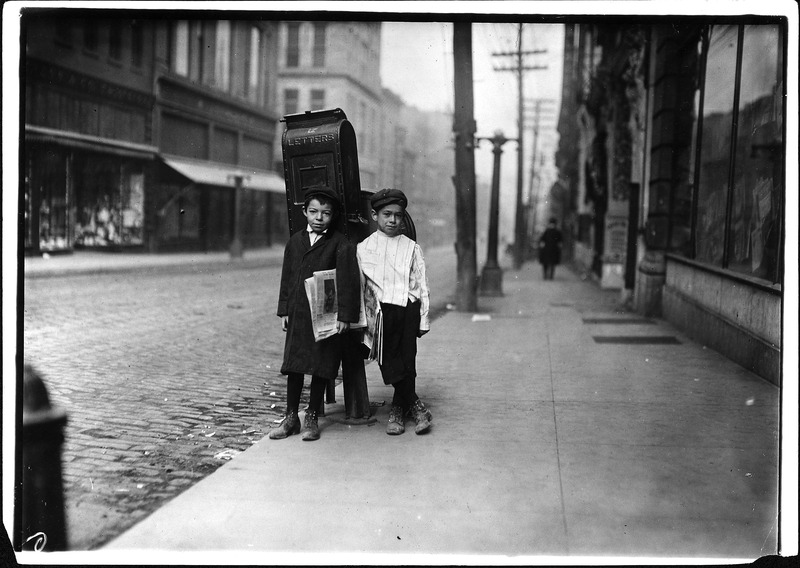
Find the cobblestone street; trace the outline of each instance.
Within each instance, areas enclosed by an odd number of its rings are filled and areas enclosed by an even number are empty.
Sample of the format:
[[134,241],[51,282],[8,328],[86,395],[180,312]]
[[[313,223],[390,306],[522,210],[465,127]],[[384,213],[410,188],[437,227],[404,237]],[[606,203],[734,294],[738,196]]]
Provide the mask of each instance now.
[[[24,358],[45,378],[52,402],[69,413],[63,456],[69,547],[76,551],[97,548],[264,437],[284,411],[285,379],[280,373],[284,336],[275,313],[280,267],[174,273],[170,271],[24,279]],[[431,251],[435,266],[429,275],[441,310],[448,294],[439,291],[453,289],[454,269],[452,248]]]
[[52,401],[67,410],[68,420],[63,456],[69,539],[71,549],[90,549],[104,542],[221,465],[230,456],[259,440],[283,411],[284,382],[279,372],[284,337],[274,314],[279,267],[198,274],[82,276],[25,280],[24,356],[46,379]]

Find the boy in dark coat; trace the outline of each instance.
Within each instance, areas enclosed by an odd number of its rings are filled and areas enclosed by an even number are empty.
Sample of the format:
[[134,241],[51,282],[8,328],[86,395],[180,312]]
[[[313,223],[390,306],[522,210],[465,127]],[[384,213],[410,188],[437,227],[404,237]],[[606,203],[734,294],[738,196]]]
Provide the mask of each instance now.
[[[341,206],[338,196],[326,187],[308,189],[303,209],[308,222],[307,228],[292,235],[285,248],[277,314],[282,320],[283,330],[287,333],[281,374],[287,374],[287,413],[280,425],[269,433],[270,439],[281,439],[300,432],[299,406],[305,375],[312,375],[309,407],[305,415],[302,440],[316,440],[320,438],[317,410],[321,406],[327,381],[336,378],[341,358],[341,335],[349,330],[350,324],[358,322],[360,302],[360,276],[354,247],[344,235],[333,230],[332,223]],[[338,335],[315,342],[313,333],[310,308],[304,283],[315,271],[336,269]]]

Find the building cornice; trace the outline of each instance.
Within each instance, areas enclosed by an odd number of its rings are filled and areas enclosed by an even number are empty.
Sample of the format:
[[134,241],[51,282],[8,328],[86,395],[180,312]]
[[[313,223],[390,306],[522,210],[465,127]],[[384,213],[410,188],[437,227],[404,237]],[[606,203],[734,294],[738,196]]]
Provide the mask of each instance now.
[[163,74],[158,77],[157,101],[160,105],[178,109],[187,114],[198,116],[217,122],[223,122],[242,128],[255,131],[266,128],[275,128],[281,117],[276,113],[264,108],[250,105],[206,87],[197,85],[189,81],[171,74]]
[[123,104],[148,110],[152,109],[155,99],[153,94],[137,90],[82,73],[30,57],[26,62],[25,71],[25,78],[27,82],[37,82],[83,94],[90,97]]

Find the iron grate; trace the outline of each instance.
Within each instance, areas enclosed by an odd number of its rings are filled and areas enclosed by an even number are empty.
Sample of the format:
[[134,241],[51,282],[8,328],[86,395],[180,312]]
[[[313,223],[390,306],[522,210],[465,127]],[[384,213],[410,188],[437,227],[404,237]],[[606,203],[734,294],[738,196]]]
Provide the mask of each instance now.
[[682,344],[675,336],[593,336],[594,342],[602,344],[639,345],[669,345]]
[[652,325],[656,323],[653,320],[638,318],[583,318],[583,324],[641,324]]

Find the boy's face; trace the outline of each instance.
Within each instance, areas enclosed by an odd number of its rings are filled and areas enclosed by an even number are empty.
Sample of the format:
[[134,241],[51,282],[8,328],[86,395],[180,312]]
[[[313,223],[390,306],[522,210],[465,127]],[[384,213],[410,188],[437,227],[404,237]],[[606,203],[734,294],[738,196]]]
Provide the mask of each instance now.
[[333,205],[329,203],[321,203],[316,198],[312,198],[303,210],[309,225],[315,233],[320,234],[329,228],[333,218]]
[[379,230],[388,236],[392,237],[400,234],[401,227],[405,214],[405,209],[398,203],[393,203],[383,207],[377,212],[372,209],[372,218],[376,221]]

